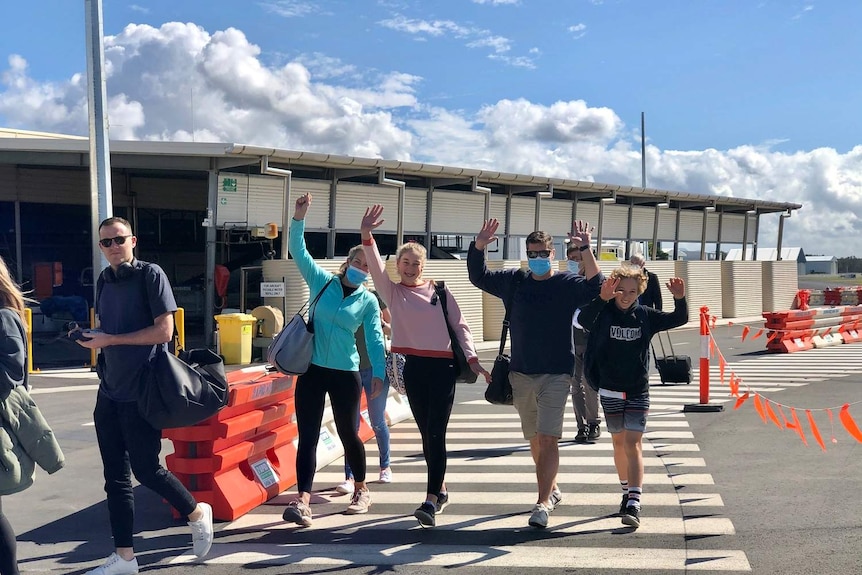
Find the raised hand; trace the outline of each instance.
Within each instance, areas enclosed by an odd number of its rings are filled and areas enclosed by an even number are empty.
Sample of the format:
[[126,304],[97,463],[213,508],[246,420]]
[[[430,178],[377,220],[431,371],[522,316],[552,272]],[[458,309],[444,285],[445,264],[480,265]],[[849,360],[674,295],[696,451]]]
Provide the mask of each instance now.
[[621,281],[619,277],[612,277],[605,280],[602,284],[600,291],[600,297],[607,302],[615,298],[620,281]]
[[499,227],[499,221],[491,217],[491,219],[484,221],[483,225],[475,241],[475,247],[480,250],[484,250],[489,244],[495,242],[498,238],[494,235]]
[[573,232],[568,234],[569,240],[578,246],[591,245],[591,235],[595,229],[595,228],[586,221],[580,220],[573,221]]
[[371,239],[371,232],[385,222],[385,220],[381,219],[384,209],[382,205],[376,204],[366,209],[365,213],[361,221],[361,227],[360,225],[362,239]]
[[302,220],[304,219],[311,204],[312,200],[312,196],[309,192],[298,197],[295,204],[295,210],[294,214],[293,219],[298,220]]
[[682,299],[685,295],[685,284],[683,279],[676,277],[672,277],[666,284],[666,286],[671,293],[675,299]]

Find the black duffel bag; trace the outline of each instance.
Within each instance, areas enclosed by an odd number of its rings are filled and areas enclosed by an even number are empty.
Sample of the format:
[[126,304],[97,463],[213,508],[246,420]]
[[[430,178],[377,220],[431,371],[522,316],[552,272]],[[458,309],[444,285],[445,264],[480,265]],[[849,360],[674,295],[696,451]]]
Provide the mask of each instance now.
[[156,350],[143,370],[138,397],[138,409],[143,418],[155,428],[162,429],[191,426],[211,417],[228,403],[229,391],[222,358],[210,349],[181,350],[178,357],[167,350],[165,346],[156,346]]

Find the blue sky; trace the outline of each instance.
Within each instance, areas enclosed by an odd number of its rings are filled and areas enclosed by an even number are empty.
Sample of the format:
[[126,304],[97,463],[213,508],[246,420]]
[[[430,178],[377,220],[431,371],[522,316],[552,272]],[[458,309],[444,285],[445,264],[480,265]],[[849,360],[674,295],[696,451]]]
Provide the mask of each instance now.
[[[105,0],[104,11],[112,138],[235,142],[440,163],[635,185],[640,184],[640,112],[646,112],[648,185],[667,189],[800,202],[807,206],[787,223],[785,245],[801,245],[810,253],[862,256],[862,229],[861,79],[860,75],[862,2],[709,0],[464,0],[410,1],[182,0],[133,3]],[[44,0],[3,6],[8,25],[0,41],[0,126],[86,134],[84,1]],[[774,245],[776,221],[764,219],[760,245]]]

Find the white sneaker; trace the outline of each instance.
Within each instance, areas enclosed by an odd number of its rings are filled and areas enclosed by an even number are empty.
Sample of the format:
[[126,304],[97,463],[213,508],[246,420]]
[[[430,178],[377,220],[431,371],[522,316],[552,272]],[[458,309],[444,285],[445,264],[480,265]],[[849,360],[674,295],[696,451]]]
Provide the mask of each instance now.
[[543,529],[547,527],[550,511],[544,504],[537,503],[534,508],[530,518],[528,522],[531,527]]
[[555,487],[552,491],[549,498],[550,506],[550,511],[553,511],[561,503],[562,499],[562,494],[559,488]]
[[372,503],[371,499],[370,492],[367,488],[356,491],[352,498],[350,505],[349,505],[344,513],[350,515],[355,514],[363,514],[367,513]]
[[353,494],[355,489],[354,486],[354,482],[351,480],[345,480],[344,482],[338,485],[335,489],[337,493],[349,495]]
[[200,502],[199,505],[203,511],[203,515],[201,519],[197,521],[189,521],[188,524],[191,528],[192,534],[193,551],[197,558],[201,559],[206,556],[212,546],[214,534],[213,531],[213,523],[212,508],[208,503]]
[[123,559],[115,553],[112,553],[102,565],[94,569],[87,571],[85,575],[134,575],[138,574],[138,563],[136,557],[129,561]]
[[392,482],[392,473],[391,468],[381,469],[379,476],[379,483],[385,483],[387,484]]

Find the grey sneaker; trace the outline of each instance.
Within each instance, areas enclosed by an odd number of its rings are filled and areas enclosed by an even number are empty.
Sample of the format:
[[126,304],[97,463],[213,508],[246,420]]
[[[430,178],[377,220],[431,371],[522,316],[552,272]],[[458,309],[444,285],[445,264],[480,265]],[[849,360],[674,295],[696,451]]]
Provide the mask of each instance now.
[[87,571],[85,575],[134,575],[138,574],[138,563],[136,557],[129,561],[125,560],[115,553],[112,553],[102,565],[94,569]]
[[438,494],[437,503],[436,501],[435,509],[436,513],[441,513],[447,507],[449,503],[449,499],[448,492],[445,492]]
[[547,527],[550,511],[543,503],[537,503],[534,508],[528,523],[531,527],[543,529]]
[[294,501],[290,502],[283,513],[283,519],[288,522],[292,522],[305,527],[310,527],[312,523],[312,514],[309,506],[299,500]]
[[549,498],[551,506],[551,512],[561,503],[562,499],[562,494],[559,488],[555,487],[551,493]]
[[596,441],[601,435],[601,431],[600,424],[589,424],[589,430],[587,436],[587,441]]
[[198,502],[204,514],[200,520],[187,522],[192,532],[192,537],[193,551],[198,559],[205,557],[211,549],[214,537],[212,508],[208,503],[202,502]]
[[367,488],[363,488],[356,491],[353,496],[350,503],[345,512],[345,514],[363,514],[367,513],[372,503],[371,499],[370,492]]

